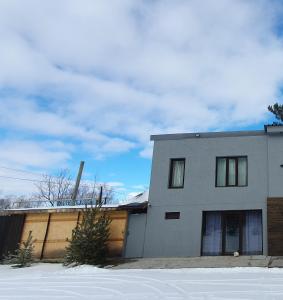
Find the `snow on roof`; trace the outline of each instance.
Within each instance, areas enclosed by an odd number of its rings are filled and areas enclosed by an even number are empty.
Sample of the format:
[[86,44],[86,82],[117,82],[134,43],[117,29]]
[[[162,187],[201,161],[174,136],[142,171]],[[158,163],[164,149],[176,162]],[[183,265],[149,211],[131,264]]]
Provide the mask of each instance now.
[[136,195],[125,200],[121,202],[120,201],[120,205],[125,205],[137,203],[141,203],[148,202],[149,191],[147,191],[149,190],[145,191]]
[[[70,205],[65,205],[63,206],[43,206],[24,208],[14,208],[0,211],[3,213],[8,212],[35,211],[33,212],[45,211],[62,210],[62,211],[66,210],[83,209],[87,207],[85,205],[75,205],[69,206]],[[124,201],[119,203],[107,204],[102,205],[101,207],[107,209],[117,209],[120,207],[130,206],[132,205],[136,206],[140,204],[145,203],[148,201],[148,191],[145,191],[127,199],[127,200]],[[92,206],[91,205],[87,205],[88,208]]]
[[[27,211],[34,210],[44,210],[61,209],[84,209],[86,206],[84,205],[77,205],[73,206],[50,206],[40,207],[24,208],[19,208],[7,209],[10,211],[22,211],[29,210]],[[119,207],[119,204],[106,204],[101,206],[103,208],[115,208]],[[86,205],[88,206],[86,207],[91,207],[91,205]]]

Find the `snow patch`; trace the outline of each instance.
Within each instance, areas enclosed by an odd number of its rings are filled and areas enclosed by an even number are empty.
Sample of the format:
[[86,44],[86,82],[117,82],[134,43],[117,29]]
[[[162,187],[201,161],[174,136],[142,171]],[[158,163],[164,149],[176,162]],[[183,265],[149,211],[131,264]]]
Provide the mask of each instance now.
[[40,300],[45,299],[113,299],[117,300],[162,299],[192,299],[196,300],[213,299],[245,300],[272,299],[279,300],[283,299],[283,269],[253,268],[238,268],[188,269],[164,269],[124,270],[103,269],[87,265],[70,268],[64,267],[59,264],[47,264],[40,263],[27,268],[13,269],[8,266],[0,266],[0,298],[5,300],[18,299]]

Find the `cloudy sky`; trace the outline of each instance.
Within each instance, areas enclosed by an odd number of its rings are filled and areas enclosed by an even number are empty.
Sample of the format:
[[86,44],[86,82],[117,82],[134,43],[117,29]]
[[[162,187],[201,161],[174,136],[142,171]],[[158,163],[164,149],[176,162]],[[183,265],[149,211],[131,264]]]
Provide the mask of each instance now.
[[86,161],[84,179],[92,181],[95,176],[99,181],[112,182],[122,194],[141,190],[149,185],[152,144],[148,141],[150,134],[184,132],[250,129],[260,128],[270,119],[266,106],[282,98],[283,74],[283,1],[267,0],[136,0],[51,0],[47,1],[27,0],[0,0],[0,192],[5,193],[27,193],[33,191],[33,182],[17,180],[11,177],[34,179],[41,173],[55,174],[61,168],[69,168],[74,177],[81,159]]

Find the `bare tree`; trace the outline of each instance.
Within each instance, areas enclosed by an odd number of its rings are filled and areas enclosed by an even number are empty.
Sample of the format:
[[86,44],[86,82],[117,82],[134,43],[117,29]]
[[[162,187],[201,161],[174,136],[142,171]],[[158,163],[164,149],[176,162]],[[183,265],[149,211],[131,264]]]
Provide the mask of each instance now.
[[11,208],[12,204],[11,199],[8,197],[4,197],[4,196],[0,198],[0,210],[4,209],[8,209]]
[[72,186],[73,184],[68,170],[64,169],[59,172],[57,176],[48,175],[44,175],[40,183],[36,184],[38,191],[35,195],[37,196],[39,200],[43,201],[47,201],[53,206],[60,205],[64,205],[66,201],[70,199],[72,194]]
[[1,196],[0,197],[0,209],[6,209],[21,208],[25,208],[36,207],[37,205],[37,204],[31,196],[17,195],[3,195]]
[[[38,191],[35,195],[38,200],[47,202],[54,206],[71,205],[71,201],[74,185],[74,183],[71,179],[70,174],[68,170],[61,170],[57,176],[44,175],[40,183],[36,185]],[[94,204],[99,199],[100,195],[100,188],[102,185],[102,204],[108,204],[112,202],[114,197],[114,191],[112,187],[105,183],[89,182],[90,181],[84,182],[82,181],[79,187],[76,201],[76,205],[86,205]]]
[[112,203],[114,198],[114,188],[106,183],[100,183],[102,184],[98,184],[93,190],[93,194],[92,196],[96,201],[101,201],[100,205],[108,204]]
[[102,186],[103,190],[102,195],[102,203],[105,204],[111,204],[113,202],[114,198],[114,192],[115,192],[113,187],[108,185],[104,183]]
[[99,200],[101,187],[102,187],[102,194],[101,201],[102,199],[102,204],[108,204],[112,202],[114,196],[114,192],[113,188],[105,183],[95,183],[97,182],[90,183],[82,182],[78,190],[77,203],[81,205],[90,204],[94,204]]
[[17,196],[13,197],[12,204],[12,208],[29,208],[38,206],[38,204],[31,198],[33,197],[27,197],[23,195],[19,196]]

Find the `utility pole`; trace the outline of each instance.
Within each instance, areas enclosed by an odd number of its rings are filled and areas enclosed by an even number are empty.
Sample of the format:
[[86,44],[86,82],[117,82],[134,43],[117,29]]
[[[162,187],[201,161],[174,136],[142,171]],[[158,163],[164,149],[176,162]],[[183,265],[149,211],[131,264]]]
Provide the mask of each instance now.
[[100,191],[99,195],[98,204],[100,207],[102,205],[102,201],[103,189],[102,184],[100,187]]
[[76,182],[72,196],[72,205],[76,205],[76,200],[78,192],[79,187],[82,174],[84,166],[84,161],[81,161],[80,164],[79,170],[77,176]]

